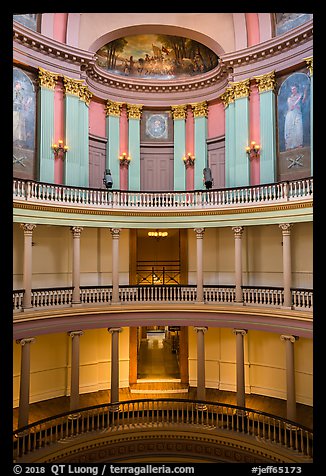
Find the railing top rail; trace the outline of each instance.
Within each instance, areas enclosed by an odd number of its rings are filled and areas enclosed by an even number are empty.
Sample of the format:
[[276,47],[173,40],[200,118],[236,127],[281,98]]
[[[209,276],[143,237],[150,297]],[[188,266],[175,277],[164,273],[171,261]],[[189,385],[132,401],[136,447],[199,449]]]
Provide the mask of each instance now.
[[78,189],[88,191],[90,190],[102,192],[115,192],[123,194],[157,194],[162,195],[167,194],[202,193],[221,192],[225,192],[242,189],[242,190],[249,189],[254,189],[275,186],[287,183],[293,183],[312,180],[313,176],[302,178],[294,180],[286,180],[277,182],[273,182],[255,185],[249,185],[233,187],[217,188],[205,189],[183,190],[141,190],[131,190],[111,189],[91,187],[77,186],[36,181],[37,180],[24,179],[16,177],[13,177],[13,181],[28,182],[51,187],[58,187],[68,189]]
[[213,407],[222,407],[234,410],[239,410],[244,412],[248,412],[263,416],[271,419],[275,419],[296,427],[313,434],[312,429],[291,420],[275,415],[248,407],[244,407],[231,404],[202,400],[193,400],[180,398],[176,399],[166,398],[148,398],[144,399],[140,399],[126,400],[113,403],[108,402],[91,406],[85,407],[72,411],[68,411],[42,419],[20,428],[13,431],[13,437],[19,433],[27,431],[40,425],[76,414],[86,413],[87,412],[97,410],[108,407],[115,407],[118,405],[127,405],[147,403],[171,403],[171,409],[173,404],[184,403],[192,405],[196,405],[200,404]]

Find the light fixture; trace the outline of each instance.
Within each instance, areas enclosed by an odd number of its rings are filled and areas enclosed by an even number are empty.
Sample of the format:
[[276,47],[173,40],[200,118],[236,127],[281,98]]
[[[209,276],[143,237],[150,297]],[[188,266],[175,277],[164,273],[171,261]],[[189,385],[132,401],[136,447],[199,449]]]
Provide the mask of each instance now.
[[246,148],[246,152],[250,160],[255,159],[253,158],[258,158],[260,153],[260,145],[255,142],[256,141],[251,141],[250,146],[247,146]]
[[157,238],[161,237],[165,237],[168,236],[168,232],[164,231],[164,232],[156,230],[157,231],[150,231],[148,232],[148,236],[153,237],[157,237]]
[[124,152],[119,156],[120,165],[126,165],[128,166],[131,160],[131,157],[126,154],[128,153]]
[[52,147],[53,150],[55,155],[55,158],[59,158],[64,159],[65,157],[65,155],[69,148],[65,144],[63,147],[63,140],[59,140],[58,143],[59,144],[53,144]]
[[183,160],[186,167],[193,166],[195,161],[195,157],[189,152],[188,151],[187,156],[185,156],[181,159]]

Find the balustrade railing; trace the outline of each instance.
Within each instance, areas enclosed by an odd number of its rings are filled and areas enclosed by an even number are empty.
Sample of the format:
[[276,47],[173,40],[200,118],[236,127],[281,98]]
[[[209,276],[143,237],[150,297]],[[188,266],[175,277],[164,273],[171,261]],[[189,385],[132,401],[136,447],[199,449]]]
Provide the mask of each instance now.
[[264,445],[270,446],[274,451],[278,448],[289,451],[305,462],[311,462],[313,455],[313,431],[301,425],[274,415],[252,409],[223,403],[203,401],[195,401],[183,399],[143,399],[126,401],[113,404],[103,404],[68,412],[36,422],[25,427],[17,429],[13,435],[14,462],[24,462],[24,457],[30,456],[34,452],[37,458],[37,450],[49,448],[59,442],[63,442],[67,444],[71,441],[76,444],[76,438],[87,433],[90,437],[99,433],[124,433],[138,429],[155,431],[179,428],[192,428],[197,434],[201,430],[222,430],[227,439],[236,433],[238,440],[241,433],[244,437],[246,442],[250,447],[250,437]]
[[[159,302],[165,303],[170,302],[195,302],[197,297],[197,285],[120,285],[119,290],[119,299],[121,304],[136,303]],[[32,289],[31,296],[31,308],[39,308],[59,306],[71,306],[73,287],[61,287],[59,288],[46,288]],[[248,305],[261,306],[272,306],[279,307],[283,305],[284,291],[279,287],[273,287],[243,286],[243,302]],[[112,303],[112,286],[80,286],[80,297],[81,305],[93,304],[98,305]],[[208,303],[225,304],[235,302],[235,286],[231,285],[218,286],[204,285],[203,290],[204,302]],[[292,304],[294,309],[313,310],[313,289],[292,289]],[[24,289],[13,290],[13,311],[18,311],[22,309],[23,303]]]
[[15,178],[13,180],[13,200],[24,200],[32,202],[57,203],[61,205],[90,207],[133,208],[143,209],[154,208],[162,209],[216,207],[235,206],[284,201],[310,198],[313,194],[313,177],[293,181],[273,183],[254,186],[206,190],[163,192],[148,192],[95,189],[37,182]]

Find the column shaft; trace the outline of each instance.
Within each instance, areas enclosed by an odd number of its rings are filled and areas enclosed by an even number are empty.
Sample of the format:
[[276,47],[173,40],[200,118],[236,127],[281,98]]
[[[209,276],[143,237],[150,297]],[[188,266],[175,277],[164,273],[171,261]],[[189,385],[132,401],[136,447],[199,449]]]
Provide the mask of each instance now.
[[242,239],[243,227],[233,227],[235,242],[235,302],[243,302],[242,279]]
[[286,373],[287,395],[287,419],[294,421],[296,420],[296,401],[295,378],[294,351],[294,343],[297,338],[298,337],[282,335],[280,340],[285,341],[286,347]]
[[83,331],[74,331],[68,333],[72,338],[71,361],[71,379],[70,402],[70,410],[73,411],[79,408],[79,356],[80,344],[79,339],[82,334],[83,336]]
[[111,387],[110,402],[115,403],[119,401],[119,332],[121,332],[121,328],[112,328],[108,329],[112,336],[111,343]]
[[73,288],[72,305],[76,305],[80,304],[80,235],[83,228],[81,227],[72,227],[71,229],[73,236],[73,261],[72,284]]
[[32,307],[31,300],[32,278],[32,234],[34,229],[37,225],[29,224],[21,224],[21,226],[24,231],[24,252],[23,275],[23,285],[24,289],[23,304],[23,309],[27,309]]
[[204,334],[208,329],[205,327],[195,327],[195,331],[197,332],[197,400],[206,400],[205,375],[205,351]]
[[244,336],[247,332],[246,330],[242,330],[234,329],[233,332],[236,336],[236,370],[237,392],[237,406],[245,407],[245,383],[244,360]]
[[112,237],[112,304],[119,303],[119,243],[120,229],[110,229]]
[[196,242],[197,264],[197,302],[202,303],[204,299],[203,292],[203,236],[205,229],[203,228],[193,230],[196,232]]
[[284,299],[284,307],[291,307],[292,305],[291,280],[292,280],[291,259],[291,243],[290,238],[291,238],[290,234],[291,224],[283,224],[279,226],[282,230],[283,248],[283,277]]
[[28,425],[29,411],[30,384],[30,344],[35,342],[35,338],[27,338],[16,341],[21,345],[21,363],[20,386],[19,408],[18,421],[18,428]]

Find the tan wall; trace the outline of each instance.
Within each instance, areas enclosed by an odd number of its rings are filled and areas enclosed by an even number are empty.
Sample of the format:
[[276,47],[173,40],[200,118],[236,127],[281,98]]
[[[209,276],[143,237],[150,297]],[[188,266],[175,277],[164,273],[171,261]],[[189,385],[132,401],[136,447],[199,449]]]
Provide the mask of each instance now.
[[[31,344],[30,391],[30,399],[31,403],[70,394],[71,362],[71,339],[65,332],[51,335],[43,335],[36,337],[35,343]],[[110,389],[111,353],[111,336],[106,329],[86,330],[80,338],[80,394],[106,389]],[[129,328],[124,328],[119,335],[119,353],[120,359],[119,376],[120,388],[127,387],[129,383]],[[13,391],[13,401],[14,407],[18,406],[19,400],[19,388],[21,353],[20,344],[14,342],[13,349],[13,368],[14,372]]]
[[[286,399],[286,378],[285,355],[285,345],[278,334],[250,330],[244,338],[245,386],[246,393],[269,396],[277,398]],[[209,328],[205,335],[205,367],[206,387],[236,392],[236,338],[231,329],[225,329]],[[294,343],[296,396],[297,402],[313,406],[313,344],[312,339],[300,338]],[[189,327],[189,386],[197,386],[197,350],[196,334],[193,327]]]

